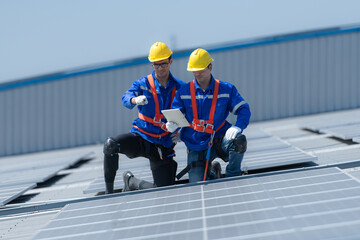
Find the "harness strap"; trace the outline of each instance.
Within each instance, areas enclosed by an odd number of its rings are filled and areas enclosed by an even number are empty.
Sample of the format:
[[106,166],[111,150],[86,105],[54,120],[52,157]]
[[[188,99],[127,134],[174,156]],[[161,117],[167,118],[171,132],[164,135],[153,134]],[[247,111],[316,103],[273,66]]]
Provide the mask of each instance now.
[[155,138],[160,138],[165,136],[171,132],[164,132],[161,134],[156,134],[150,133],[142,129],[135,125],[133,126],[136,128],[141,132]]
[[215,83],[213,97],[210,111],[208,120],[199,120],[198,117],[196,100],[195,89],[195,80],[194,80],[190,83],[190,87],[191,101],[193,109],[193,120],[191,125],[190,123],[190,127],[192,127],[195,131],[204,132],[211,134],[212,134],[220,129],[225,123],[225,120],[214,132],[214,117],[215,113],[218,94],[219,88],[219,80],[215,79]]
[[[149,82],[155,105],[155,114],[154,118],[149,117],[139,112],[138,117],[142,120],[152,124],[153,125],[159,127],[163,130],[167,132],[166,124],[160,120],[165,119],[164,115],[160,113],[160,107],[158,98],[157,94],[154,80],[152,74],[149,74],[147,77]],[[137,127],[136,128],[140,131],[150,136],[154,137],[159,138],[165,135],[167,135],[163,133],[159,135],[150,133],[149,133],[144,130]],[[176,86],[174,86],[173,90],[172,88],[171,98],[170,109],[176,93]]]

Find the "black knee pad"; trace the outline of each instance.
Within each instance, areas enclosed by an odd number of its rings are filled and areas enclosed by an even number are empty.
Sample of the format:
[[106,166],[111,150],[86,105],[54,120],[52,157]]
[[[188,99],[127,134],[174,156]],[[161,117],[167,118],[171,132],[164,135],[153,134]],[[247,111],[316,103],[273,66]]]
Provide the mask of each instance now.
[[108,138],[104,144],[103,152],[105,155],[109,155],[111,156],[117,153],[119,153],[120,149],[120,144],[115,141],[114,139],[110,138]]
[[245,135],[241,135],[235,138],[233,143],[234,143],[236,153],[237,152],[242,153],[246,152],[247,148],[247,142],[246,137]]
[[159,187],[164,186],[172,185],[175,184],[175,180],[177,168],[177,162],[173,160],[160,160],[155,162],[151,162],[151,168],[155,185]]

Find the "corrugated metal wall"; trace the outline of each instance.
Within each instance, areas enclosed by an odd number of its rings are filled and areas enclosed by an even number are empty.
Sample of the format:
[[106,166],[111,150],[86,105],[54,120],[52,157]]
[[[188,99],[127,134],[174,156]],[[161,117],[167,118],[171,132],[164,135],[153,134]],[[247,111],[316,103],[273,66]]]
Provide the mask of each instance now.
[[[276,37],[226,45],[215,48],[207,48],[214,59],[213,75],[218,79],[233,83],[250,105],[252,113],[251,121],[259,121],[360,107],[360,28],[350,28],[348,29],[332,29],[316,32]],[[133,81],[151,72],[152,68],[145,58],[107,66],[76,71],[71,73],[64,73],[0,85],[0,156],[10,155],[78,146],[104,141],[108,137],[130,130],[132,120],[138,115],[135,109],[131,111],[122,106],[121,97]],[[174,62],[171,68],[173,74],[187,82],[192,80],[192,74],[185,71],[188,58],[192,50],[174,53]]]

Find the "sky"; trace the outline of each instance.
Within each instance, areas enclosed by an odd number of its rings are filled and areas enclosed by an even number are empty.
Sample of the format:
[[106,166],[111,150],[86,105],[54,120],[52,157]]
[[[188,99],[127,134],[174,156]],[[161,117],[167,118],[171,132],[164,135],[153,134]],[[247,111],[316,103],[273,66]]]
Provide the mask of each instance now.
[[147,0],[31,0],[0,0],[0,84],[22,79],[99,64],[104,64],[136,57],[146,57],[152,44],[158,41],[165,42],[173,51],[194,48],[220,45],[224,43],[249,40],[264,37],[339,26],[360,25],[360,0],[354,0],[197,0],[166,0],[151,1]]

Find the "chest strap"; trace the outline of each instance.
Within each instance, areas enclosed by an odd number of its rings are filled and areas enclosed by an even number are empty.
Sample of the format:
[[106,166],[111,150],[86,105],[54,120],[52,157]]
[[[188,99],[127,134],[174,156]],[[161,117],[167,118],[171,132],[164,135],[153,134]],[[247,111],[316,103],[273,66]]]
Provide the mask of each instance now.
[[204,132],[211,134],[212,134],[219,130],[225,124],[225,120],[215,131],[214,128],[214,118],[216,107],[219,88],[219,80],[215,79],[215,83],[212,102],[210,111],[209,118],[208,120],[200,120],[199,121],[198,116],[195,91],[195,80],[193,80],[190,84],[191,101],[192,105],[193,115],[193,120],[191,124],[190,125],[195,131]]
[[[167,134],[168,134],[165,123],[160,120],[165,119],[164,115],[160,113],[160,107],[158,98],[157,94],[154,80],[152,74],[149,74],[147,77],[151,90],[154,100],[155,110],[155,114],[154,118],[149,117],[139,112],[138,117],[142,120],[152,124],[153,125],[159,127],[163,130],[165,131],[165,133],[159,134],[155,134],[149,133],[146,131],[135,126],[138,130],[150,136],[154,137],[159,138]],[[176,86],[173,87],[171,94],[171,99],[170,108],[176,93]]]

